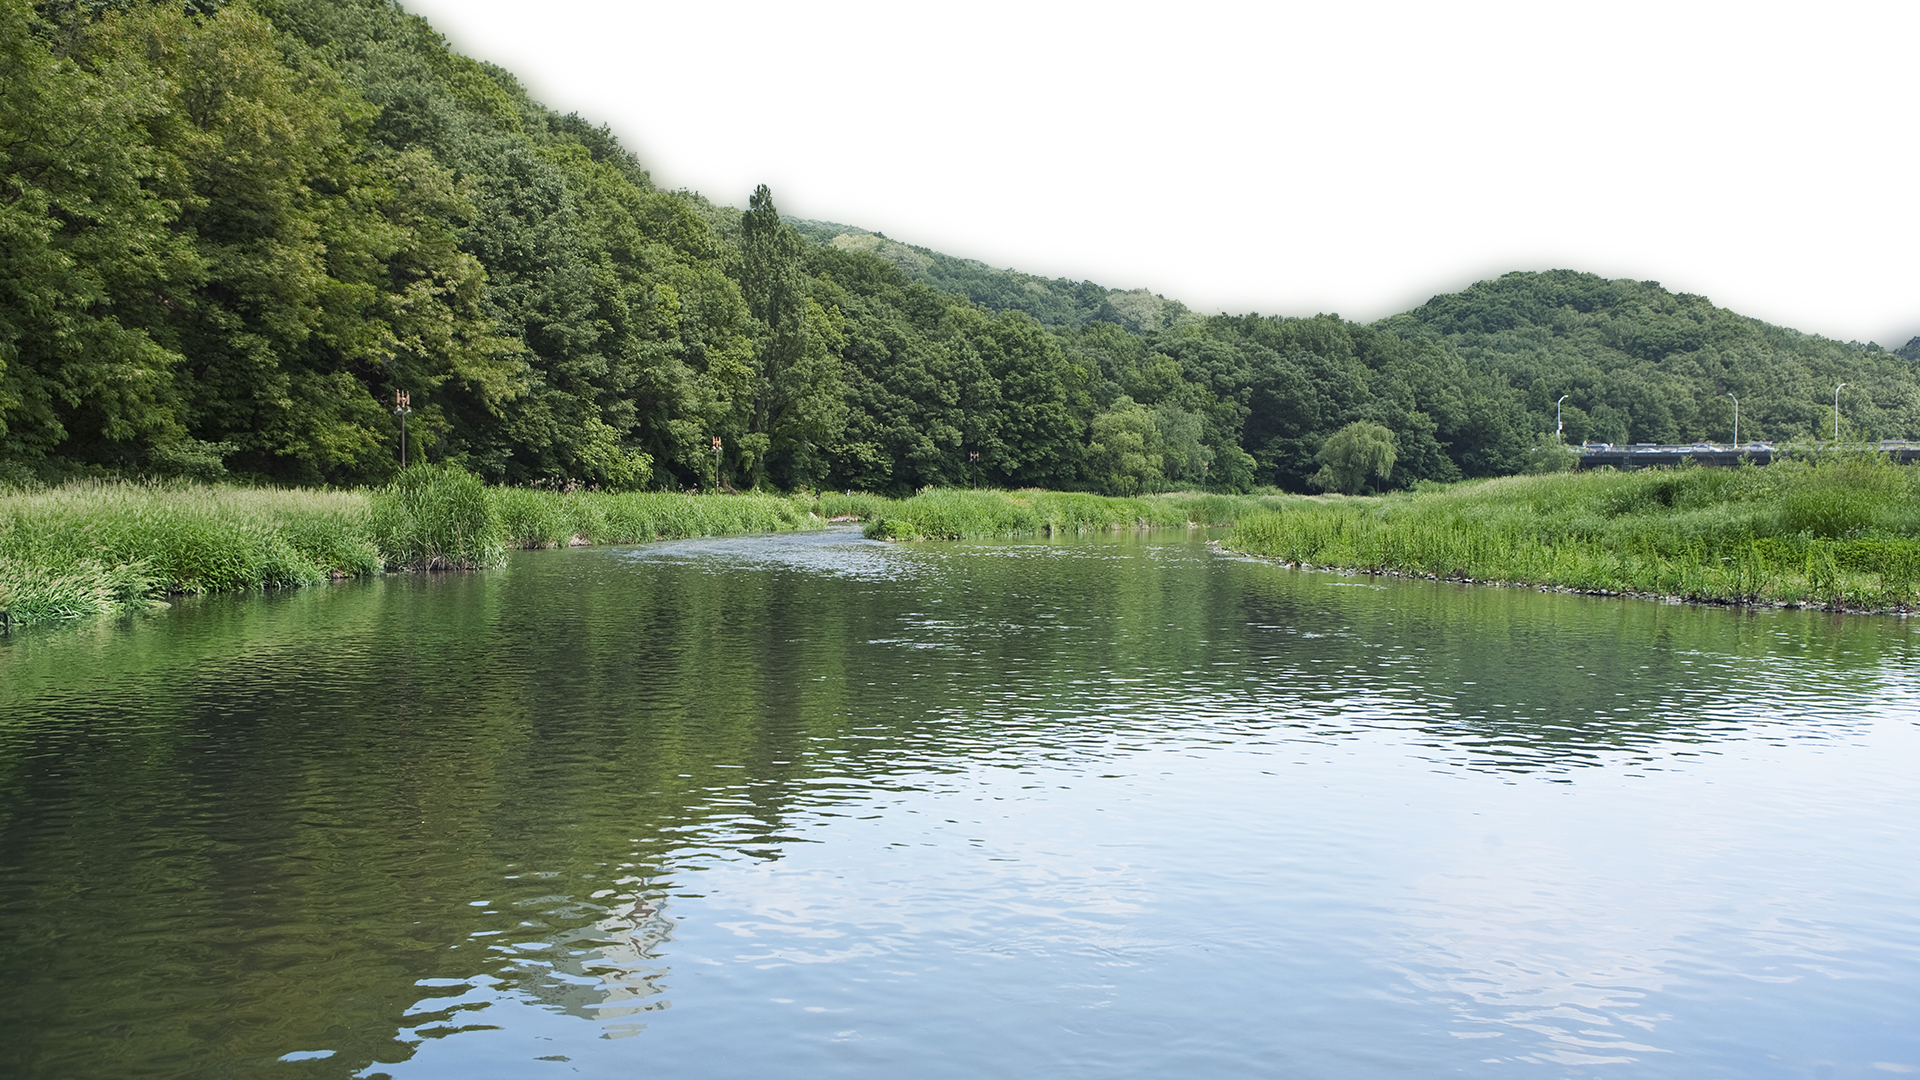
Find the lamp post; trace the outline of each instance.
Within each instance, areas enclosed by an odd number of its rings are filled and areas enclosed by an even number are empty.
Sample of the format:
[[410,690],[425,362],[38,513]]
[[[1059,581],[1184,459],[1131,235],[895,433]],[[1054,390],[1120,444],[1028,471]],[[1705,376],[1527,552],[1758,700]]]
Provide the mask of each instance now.
[[1739,403],[1737,397],[1729,391],[1725,394],[1734,401],[1733,439],[1733,447],[1737,453],[1739,449],[1738,432],[1738,423]]
[[720,436],[712,436],[711,443],[715,458],[714,477],[714,491],[718,491],[720,487],[720,464],[721,460],[722,440]]
[[409,392],[396,390],[394,398],[394,414],[399,418],[401,427],[400,454],[400,462],[403,469],[407,468],[407,451],[406,418],[411,413]]
[[1840,431],[1840,420],[1839,397],[1840,389],[1849,384],[1841,383],[1836,386],[1834,397],[1834,404],[1833,408],[1834,414],[1834,442],[1838,442]]
[[978,488],[978,463],[980,456],[980,452],[976,450],[968,452],[970,487]]
[[1571,395],[1563,395],[1556,403],[1556,439],[1564,444],[1563,432],[1562,407],[1564,402]]

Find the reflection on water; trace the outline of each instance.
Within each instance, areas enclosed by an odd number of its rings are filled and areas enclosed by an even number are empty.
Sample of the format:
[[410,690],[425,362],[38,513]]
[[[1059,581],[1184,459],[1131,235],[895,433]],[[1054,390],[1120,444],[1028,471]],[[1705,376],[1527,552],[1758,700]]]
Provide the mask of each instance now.
[[1738,612],[1294,572],[1220,554],[1184,537],[981,545],[886,545],[835,532],[521,555],[505,570],[192,603],[124,624],[7,639],[0,655],[0,1072],[25,1076],[431,1076],[672,1073],[706,1075],[1528,1075],[1841,1076],[1920,1070],[1920,849],[1911,769],[1920,747],[1913,630],[1901,620]]

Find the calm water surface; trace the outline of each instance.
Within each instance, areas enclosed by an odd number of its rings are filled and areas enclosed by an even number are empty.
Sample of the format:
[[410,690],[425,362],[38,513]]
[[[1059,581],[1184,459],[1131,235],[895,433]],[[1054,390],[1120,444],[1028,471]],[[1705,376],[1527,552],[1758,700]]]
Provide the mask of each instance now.
[[982,545],[885,546],[837,529],[823,534],[522,554],[504,570],[197,602],[113,626],[17,635],[0,643],[0,1075],[70,1077],[1841,1077],[1920,1073],[1920,641],[1905,620],[1725,611],[1296,572],[1223,556],[1184,536]]

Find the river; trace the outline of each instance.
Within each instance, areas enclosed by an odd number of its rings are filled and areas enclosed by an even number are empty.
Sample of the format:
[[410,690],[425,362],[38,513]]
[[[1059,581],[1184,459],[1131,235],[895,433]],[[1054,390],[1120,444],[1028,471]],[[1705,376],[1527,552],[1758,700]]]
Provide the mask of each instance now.
[[821,533],[515,554],[506,569],[187,601],[135,619],[0,638],[0,1074],[16,1077],[1428,1077],[1884,1077],[1920,1068],[1920,642],[1909,620],[1782,611],[1750,612],[1291,571],[1169,533],[997,544],[881,544],[837,528]]

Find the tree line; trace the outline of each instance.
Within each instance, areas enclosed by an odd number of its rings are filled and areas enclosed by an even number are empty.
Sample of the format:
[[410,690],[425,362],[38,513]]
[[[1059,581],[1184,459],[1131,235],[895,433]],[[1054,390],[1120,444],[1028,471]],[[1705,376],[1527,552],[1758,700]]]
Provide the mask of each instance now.
[[387,0],[292,0],[164,5],[137,0],[0,1],[0,480],[97,473],[344,485],[383,481],[398,468],[392,393],[411,392],[414,445],[494,482],[636,488],[856,488],[896,494],[931,485],[1027,485],[1125,494],[1174,487],[1382,488],[1522,471],[1537,461],[1562,394],[1567,436],[1620,442],[1728,438],[1735,393],[1744,437],[1785,438],[1821,431],[1836,382],[1852,423],[1884,435],[1920,432],[1911,357],[1776,328],[1650,284],[1561,271],[1506,275],[1380,322],[1197,313],[1163,297],[992,269],[847,227],[783,219],[764,186],[738,211],[691,192],[662,190],[606,127],[543,108],[505,70],[455,54],[428,24]]

